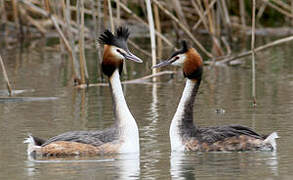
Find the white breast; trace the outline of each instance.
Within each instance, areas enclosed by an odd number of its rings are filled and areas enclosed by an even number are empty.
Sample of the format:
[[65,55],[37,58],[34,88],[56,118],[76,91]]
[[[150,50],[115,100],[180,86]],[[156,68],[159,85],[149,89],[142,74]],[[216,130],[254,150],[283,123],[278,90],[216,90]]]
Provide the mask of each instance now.
[[139,140],[139,134],[137,126],[135,127],[128,127],[132,129],[125,129],[125,134],[122,136],[121,137],[122,144],[119,151],[121,152],[119,153],[139,153],[140,149]]

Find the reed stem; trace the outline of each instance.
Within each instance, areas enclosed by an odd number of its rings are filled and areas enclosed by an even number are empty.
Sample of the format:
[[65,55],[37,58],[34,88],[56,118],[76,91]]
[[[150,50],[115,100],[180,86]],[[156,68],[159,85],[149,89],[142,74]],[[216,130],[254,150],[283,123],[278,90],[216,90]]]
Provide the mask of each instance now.
[[15,22],[16,28],[18,30],[20,30],[20,26],[18,12],[18,1],[16,0],[11,0],[13,11],[13,18]]
[[70,24],[71,18],[70,1],[71,0],[66,0],[66,6],[64,15],[65,17],[65,29],[67,33],[69,41],[69,45],[71,49],[71,53],[70,51],[69,53],[72,64],[73,70],[73,76],[75,80],[80,80],[81,78],[80,72],[79,69],[79,64],[78,60],[76,56],[75,49],[75,39],[71,31],[70,32],[71,26],[71,22]]
[[11,86],[9,82],[8,76],[5,68],[3,60],[0,54],[0,62],[2,70],[3,75],[6,82],[6,84],[8,91],[10,97],[12,94],[12,90]]
[[178,16],[180,20],[187,28],[188,26],[188,24],[183,12],[181,5],[179,0],[172,0],[173,6],[177,15],[177,18]]
[[44,3],[45,7],[45,9],[49,14],[51,12],[50,8],[50,4],[49,0],[45,0],[45,5]]
[[[200,18],[195,24],[192,28],[193,31],[197,29],[202,21],[203,22],[204,22],[206,25],[204,26],[208,26],[207,25],[207,23],[203,21],[205,21],[205,18],[204,18],[208,13],[208,12],[214,5],[217,1],[218,0],[213,0],[209,5],[208,7],[203,14],[201,12],[202,16],[201,14]],[[207,28],[206,28],[207,30],[209,29]],[[201,8],[200,5],[199,7]]]
[[244,29],[246,27],[246,23],[245,16],[246,15],[245,12],[245,2],[243,0],[239,0],[239,4],[240,8],[239,7],[240,11],[241,23]]
[[[147,13],[149,25],[150,36],[151,42],[152,59],[152,65],[153,67],[156,63],[157,65],[156,60],[156,44],[154,23],[152,11],[151,2],[150,0],[145,0],[146,5],[147,9]],[[155,74],[157,71],[154,67],[152,70],[152,74]]]
[[282,8],[288,10],[286,11],[291,11],[291,9],[290,5],[289,5],[286,3],[282,1],[278,0],[273,0],[271,1],[278,5]]
[[1,12],[0,10],[1,14],[1,25],[4,25],[4,37],[5,39],[6,31],[7,17],[5,6],[5,0],[0,0],[0,8]]
[[[205,19],[204,14],[201,10],[203,9],[199,7],[195,1],[196,0],[191,0],[191,2],[193,6],[195,9],[195,10],[200,18],[200,21],[204,23],[203,24],[205,28],[205,29],[209,30],[208,26]],[[209,7],[207,10],[208,13],[209,9]],[[192,29],[195,30],[194,26]]]
[[81,0],[79,1],[80,5],[80,26],[79,31],[80,29],[79,43],[79,47],[80,63],[81,81],[82,84],[88,84],[88,74],[86,62],[85,55],[84,50],[85,52],[84,45],[84,0]]
[[113,16],[111,2],[111,0],[108,0],[108,7],[109,13],[110,25],[112,33],[114,33],[115,29],[114,25]]
[[116,0],[116,16],[117,20],[116,25],[119,26],[120,26],[121,13],[120,12],[120,0]]
[[[293,0],[291,0],[291,14],[293,14]],[[293,18],[291,21],[291,26],[293,26]]]
[[[125,5],[124,4],[120,2],[120,7],[126,12],[131,15],[131,17],[135,19],[139,22],[143,24],[143,25],[147,27],[149,26],[148,23],[146,23],[143,19],[138,16]],[[173,48],[174,48],[174,47],[173,43],[168,40],[165,36],[157,31],[155,31],[156,35],[162,39],[166,44]]]
[[[153,5],[154,11],[155,21],[155,25],[158,32],[160,33],[162,32],[161,29],[160,19],[159,15],[159,11],[157,5]],[[162,39],[159,37],[157,37],[157,54],[158,54],[157,56],[159,59],[162,58]]]
[[[210,60],[206,62],[211,62],[213,60],[218,60],[217,63],[217,64],[221,64],[228,63],[234,60],[242,58],[248,56],[252,55],[252,50],[249,50],[235,55],[229,56],[225,56],[214,58],[211,60]],[[259,52],[275,46],[288,42],[293,41],[293,36],[289,36],[289,37],[282,38],[266,44],[258,47],[253,51],[258,52]]]
[[290,13],[292,12],[289,12],[277,6],[269,1],[263,0],[263,1],[267,2],[268,6],[269,6],[276,10],[282,14],[288,17],[293,18],[293,14]]
[[176,23],[181,27],[181,28],[187,35],[191,40],[193,42],[198,46],[201,51],[209,57],[213,57],[213,55],[206,50],[202,45],[193,35],[184,24],[179,21],[174,15],[165,8],[163,7],[161,3],[156,0],[152,0],[152,2],[156,4],[160,9]]
[[255,0],[253,0],[252,9],[252,37],[251,42],[252,58],[252,91],[253,105],[255,108],[256,104],[256,91],[255,72],[256,74],[255,69],[255,14],[256,4]]

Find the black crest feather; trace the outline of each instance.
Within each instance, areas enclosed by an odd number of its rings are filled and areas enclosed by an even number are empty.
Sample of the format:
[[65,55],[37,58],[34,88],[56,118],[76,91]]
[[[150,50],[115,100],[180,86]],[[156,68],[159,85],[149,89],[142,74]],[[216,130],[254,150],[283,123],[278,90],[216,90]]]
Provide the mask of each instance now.
[[117,38],[122,39],[124,39],[126,41],[128,38],[130,34],[130,33],[127,27],[120,27],[118,28],[117,28],[116,32]]
[[112,45],[114,42],[116,37],[107,29],[103,34],[101,34],[98,40],[100,44],[105,44]]
[[188,50],[188,45],[186,41],[184,40],[183,39],[180,43],[181,45],[181,49],[177,51],[176,51],[172,54],[171,58],[179,54],[183,54],[187,52]]
[[188,45],[186,41],[184,40],[181,41],[181,47],[182,45],[181,49],[184,53],[188,51]]
[[101,44],[112,45],[125,49],[125,50],[128,49],[127,46],[126,42],[130,34],[130,33],[127,27],[118,27],[116,30],[116,35],[115,35],[111,32],[108,30],[104,30],[106,31],[102,34],[100,36],[98,40],[99,43]]

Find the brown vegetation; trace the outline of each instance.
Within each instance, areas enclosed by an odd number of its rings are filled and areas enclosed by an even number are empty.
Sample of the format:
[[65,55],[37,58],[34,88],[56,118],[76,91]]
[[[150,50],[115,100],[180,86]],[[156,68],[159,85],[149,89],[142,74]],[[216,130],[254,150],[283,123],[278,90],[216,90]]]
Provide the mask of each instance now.
[[[157,55],[161,58],[163,47],[174,48],[178,40],[184,38],[195,45],[200,52],[209,59],[205,64],[210,64],[227,63],[238,58],[253,54],[253,53],[274,45],[293,40],[291,36],[263,46],[254,48],[254,42],[252,41],[252,51],[243,52],[239,54],[234,54],[231,45],[237,36],[240,38],[248,33],[251,34],[251,26],[255,20],[256,32],[266,24],[263,19],[273,22],[278,21],[283,23],[276,26],[280,27],[280,25],[290,27],[293,23],[293,1],[288,0],[282,1],[275,0],[269,1],[265,0],[257,1],[256,6],[256,11],[252,10],[252,1],[248,0],[241,0],[237,1],[227,0],[172,0],[168,1],[164,0],[132,0],[128,1],[124,0],[70,0],[53,1],[45,0],[40,1],[32,0],[0,0],[1,23],[5,36],[6,44],[6,48],[13,47],[17,41],[11,41],[16,38],[33,40],[38,37],[48,38],[55,37],[60,37],[60,49],[64,47],[70,57],[73,68],[73,78],[77,84],[88,84],[88,75],[84,50],[89,44],[94,45],[95,40],[105,27],[111,27],[112,32],[115,26],[134,23],[138,26],[145,27],[146,32],[149,29],[151,40],[151,53],[143,49],[133,41],[129,41],[130,45],[147,56],[152,56],[152,64],[156,63]],[[199,39],[201,34],[206,34],[210,41],[208,46],[204,46]],[[99,56],[101,60],[101,55],[100,48],[98,48]],[[292,28],[285,32],[292,33]],[[257,14],[251,18],[254,11]],[[169,37],[174,37],[175,34],[178,39]]]

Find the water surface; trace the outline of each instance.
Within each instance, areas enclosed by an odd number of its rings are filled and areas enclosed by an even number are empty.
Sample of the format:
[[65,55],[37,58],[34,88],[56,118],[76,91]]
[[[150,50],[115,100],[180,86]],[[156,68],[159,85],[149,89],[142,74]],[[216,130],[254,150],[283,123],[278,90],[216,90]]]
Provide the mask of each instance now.
[[[281,138],[278,141],[278,149],[276,153],[251,152],[241,153],[199,153],[171,154],[168,132],[171,119],[174,114],[184,86],[184,80],[181,73],[176,74],[172,79],[170,75],[159,78],[159,82],[151,84],[129,84],[123,86],[126,99],[139,127],[141,150],[140,155],[119,155],[96,157],[83,157],[31,160],[26,157],[26,146],[22,142],[28,133],[41,137],[47,138],[68,131],[102,129],[113,125],[112,102],[108,86],[93,87],[86,89],[78,89],[73,87],[71,83],[71,66],[68,58],[58,52],[48,51],[44,48],[27,50],[21,52],[17,49],[2,55],[6,65],[9,77],[16,90],[28,90],[14,97],[56,97],[56,99],[37,101],[0,102],[0,169],[0,179],[171,179],[285,179],[292,179],[293,175],[293,137],[292,133],[293,123],[293,78],[292,43],[257,54],[257,108],[252,108],[251,103],[251,73],[249,63],[236,67],[225,67],[205,68],[203,79],[196,102],[194,116],[198,126],[208,126],[228,124],[240,124],[248,126],[263,134],[268,134],[276,130]],[[127,67],[129,73],[122,78],[127,79],[137,78],[150,73],[148,63],[138,64],[128,62]],[[96,83],[100,79],[97,67],[96,54],[88,50],[87,57],[91,81]],[[0,76],[0,89],[5,90],[4,79]],[[217,109],[223,109],[226,113],[216,113]],[[150,58],[144,60],[150,62]],[[2,92],[1,97],[5,97]]]

